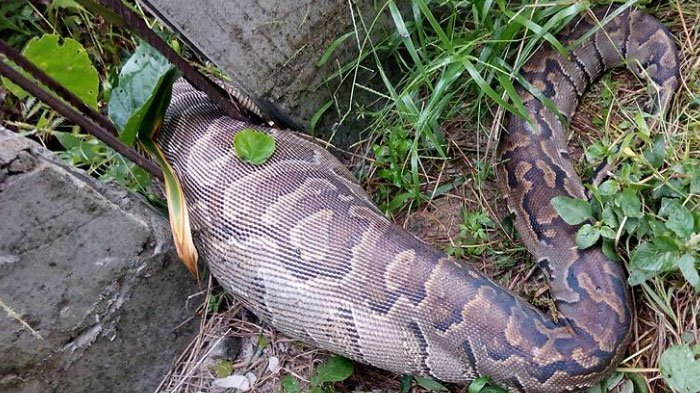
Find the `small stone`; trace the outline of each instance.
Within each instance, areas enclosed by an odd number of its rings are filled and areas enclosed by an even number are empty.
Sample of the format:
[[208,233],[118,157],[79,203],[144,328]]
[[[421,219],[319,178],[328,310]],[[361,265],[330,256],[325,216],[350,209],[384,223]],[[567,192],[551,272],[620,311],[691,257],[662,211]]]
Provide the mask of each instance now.
[[214,379],[213,385],[217,387],[237,389],[244,392],[250,390],[251,386],[251,383],[247,375],[235,374],[224,378]]
[[280,369],[279,358],[275,356],[273,356],[268,359],[268,369],[271,373],[276,374]]

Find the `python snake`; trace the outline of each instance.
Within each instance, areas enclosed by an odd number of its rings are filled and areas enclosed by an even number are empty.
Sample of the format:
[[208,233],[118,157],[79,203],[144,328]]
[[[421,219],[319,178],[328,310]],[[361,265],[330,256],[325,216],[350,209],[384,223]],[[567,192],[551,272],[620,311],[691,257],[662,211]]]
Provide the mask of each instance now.
[[[483,374],[512,392],[550,392],[577,391],[598,382],[617,367],[630,336],[632,305],[623,267],[607,259],[598,247],[577,251],[575,244],[576,227],[565,224],[550,204],[551,198],[562,195],[584,199],[584,189],[567,153],[565,127],[560,118],[521,87],[519,93],[530,115],[530,122],[511,115],[499,148],[504,164],[500,166],[506,193],[521,238],[549,278],[550,288],[559,316],[550,317],[475,270],[438,251],[387,220],[373,204],[348,170],[326,150],[293,132],[253,125],[228,118],[204,95],[184,82],[177,82],[163,126],[155,140],[182,184],[196,248],[219,282],[261,318],[286,335],[364,363],[402,374],[426,375],[448,382],[465,383]],[[651,82],[655,112],[665,112],[680,82],[677,50],[670,32],[652,17],[636,9],[626,9],[599,29],[600,21],[616,8],[598,7],[565,28],[558,38],[565,46],[595,29],[568,57],[548,47],[540,48],[522,68],[522,75],[554,103],[565,119],[570,120],[584,91],[606,70],[624,63]],[[266,132],[275,139],[277,148],[269,161],[259,166],[243,163],[232,148],[233,134],[247,127]]]

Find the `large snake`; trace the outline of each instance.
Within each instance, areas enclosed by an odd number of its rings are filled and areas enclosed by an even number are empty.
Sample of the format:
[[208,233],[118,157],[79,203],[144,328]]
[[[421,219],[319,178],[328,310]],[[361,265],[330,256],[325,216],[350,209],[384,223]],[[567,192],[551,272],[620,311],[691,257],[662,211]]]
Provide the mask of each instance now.
[[[182,184],[196,248],[219,282],[261,318],[286,335],[355,360],[398,373],[431,376],[442,381],[464,383],[484,374],[513,392],[551,392],[576,391],[600,381],[618,365],[630,336],[632,305],[622,266],[607,259],[597,247],[579,251],[574,244],[577,228],[564,223],[550,203],[554,196],[586,197],[566,149],[565,127],[558,116],[521,87],[519,94],[529,113],[529,122],[511,115],[500,146],[505,189],[520,237],[548,276],[559,318],[550,317],[470,267],[429,246],[385,218],[345,167],[324,149],[295,133],[248,124],[229,118],[204,95],[183,81],[174,85],[172,101],[156,141]],[[616,9],[602,6],[566,27],[558,39],[566,46],[590,31],[596,30],[567,56],[544,46],[522,68],[523,77],[552,101],[566,120],[570,120],[583,93],[605,70],[626,63],[653,86],[653,110],[663,113],[679,85],[679,60],[672,35],[656,19],[638,10],[626,9],[599,29],[600,21]],[[248,127],[272,135],[277,147],[270,160],[260,166],[241,162],[232,146],[234,134]]]

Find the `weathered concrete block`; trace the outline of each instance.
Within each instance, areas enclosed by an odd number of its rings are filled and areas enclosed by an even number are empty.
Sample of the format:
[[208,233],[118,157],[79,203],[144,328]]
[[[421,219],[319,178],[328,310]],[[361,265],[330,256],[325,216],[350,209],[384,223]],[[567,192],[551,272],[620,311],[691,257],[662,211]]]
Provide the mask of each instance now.
[[0,309],[0,392],[144,392],[153,391],[175,359],[197,331],[197,321],[191,319],[193,312],[185,306],[189,294],[197,292],[195,282],[175,256],[167,220],[135,196],[117,186],[100,183],[81,172],[66,167],[37,144],[0,128]]
[[[354,29],[353,20],[361,17],[370,25],[377,11],[373,2],[349,2],[345,0],[304,0],[290,1],[268,0],[208,0],[196,1],[174,0],[139,0],[162,20],[181,35],[198,51],[229,75],[235,85],[261,105],[268,114],[276,109],[285,114],[302,129],[307,126],[310,117],[333,96],[340,112],[351,109],[351,92],[353,78],[349,78],[339,87],[340,77],[327,84],[323,83],[340,67],[358,56],[358,39],[353,36],[346,40],[334,53],[332,58],[319,68],[318,61],[332,42],[346,33],[356,31],[361,42],[364,38],[364,29],[360,23]],[[342,128],[332,129],[339,116],[332,109],[317,127],[318,135],[326,139],[334,133],[333,143],[344,148],[356,140],[362,127],[350,118]],[[353,93],[354,103],[371,102],[378,98],[358,88]],[[357,78],[356,83],[376,87],[368,80],[378,75],[371,72],[361,72]],[[381,27],[391,23],[389,17],[384,15],[371,34],[380,39],[383,34]]]

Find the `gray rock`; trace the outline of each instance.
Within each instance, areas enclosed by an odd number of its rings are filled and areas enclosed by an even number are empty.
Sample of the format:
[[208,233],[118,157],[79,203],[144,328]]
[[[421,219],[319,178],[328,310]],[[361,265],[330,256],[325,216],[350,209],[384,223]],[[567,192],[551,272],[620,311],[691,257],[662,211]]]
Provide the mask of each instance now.
[[156,212],[139,198],[117,186],[100,183],[81,172],[65,166],[37,144],[0,127],[0,392],[152,392],[196,332],[198,323],[193,317],[193,309],[186,304],[189,295],[197,292],[196,283],[176,257],[172,244],[168,225],[161,212]]

